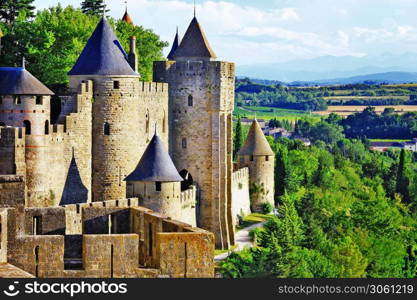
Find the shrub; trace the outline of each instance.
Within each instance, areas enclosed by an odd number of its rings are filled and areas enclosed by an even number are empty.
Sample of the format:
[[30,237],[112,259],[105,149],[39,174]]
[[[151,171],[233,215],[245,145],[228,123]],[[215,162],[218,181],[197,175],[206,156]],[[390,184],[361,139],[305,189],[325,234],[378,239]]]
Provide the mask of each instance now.
[[274,206],[272,204],[268,203],[263,203],[262,206],[263,215],[264,214],[266,215],[272,213],[274,208]]

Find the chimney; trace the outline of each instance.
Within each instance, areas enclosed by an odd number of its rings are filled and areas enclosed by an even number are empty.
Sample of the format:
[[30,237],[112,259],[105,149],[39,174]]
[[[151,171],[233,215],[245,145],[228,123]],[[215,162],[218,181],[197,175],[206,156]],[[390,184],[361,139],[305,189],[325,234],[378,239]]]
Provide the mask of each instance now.
[[130,38],[130,49],[128,57],[128,61],[133,70],[138,73],[138,57],[136,51],[136,38],[137,37],[133,36],[131,37]]

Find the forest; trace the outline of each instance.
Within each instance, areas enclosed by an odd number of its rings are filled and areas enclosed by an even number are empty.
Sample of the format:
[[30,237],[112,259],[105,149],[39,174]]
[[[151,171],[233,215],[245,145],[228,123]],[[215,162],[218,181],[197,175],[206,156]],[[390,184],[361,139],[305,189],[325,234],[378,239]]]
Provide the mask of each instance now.
[[337,106],[367,106],[371,105],[375,106],[398,105],[417,105],[417,85],[388,85],[366,84],[356,84],[337,86],[311,86],[307,87],[293,86],[286,85],[280,82],[267,81],[245,78],[239,78],[236,84],[236,101],[238,106],[262,106],[301,110],[306,111],[327,111],[328,105]]
[[257,246],[234,254],[220,264],[221,273],[227,278],[277,277],[284,278],[380,278],[384,277],[407,278],[417,277],[417,157],[410,152],[404,151],[373,152],[368,150],[366,140],[346,139],[341,126],[337,124],[336,116],[331,116],[327,119],[313,124],[304,134],[314,141],[312,147],[306,147],[299,141],[282,138],[275,141],[268,137],[270,143],[276,155],[276,202],[279,214],[268,221],[264,227],[251,232]]

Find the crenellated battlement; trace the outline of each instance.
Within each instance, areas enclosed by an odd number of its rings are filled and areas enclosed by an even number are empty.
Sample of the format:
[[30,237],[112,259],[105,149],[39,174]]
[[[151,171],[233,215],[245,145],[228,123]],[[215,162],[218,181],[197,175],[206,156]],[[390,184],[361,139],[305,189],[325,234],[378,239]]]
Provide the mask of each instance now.
[[243,168],[236,171],[234,172],[232,178],[233,181],[237,181],[242,180],[249,179],[249,168]]
[[139,93],[156,94],[163,95],[168,93],[168,86],[166,83],[152,82],[140,82],[139,85]]
[[[81,210],[68,214],[69,210],[78,209],[73,206],[53,208],[27,208],[19,214],[16,209],[8,209],[0,210],[3,226],[11,230],[4,230],[1,237],[2,249],[8,249],[7,253],[3,253],[2,261],[12,264],[38,277],[99,277],[103,278],[118,277],[174,277],[189,278],[214,276],[214,237],[212,233],[193,227],[188,224],[172,220],[148,209],[134,205],[134,199],[130,199],[131,208],[123,205],[129,203],[129,199],[101,203],[100,207],[83,205]],[[78,227],[81,231],[69,233],[66,225],[73,223],[75,214],[81,216],[82,224]],[[174,258],[184,255],[186,266],[182,260]],[[73,268],[75,262],[79,267]]]

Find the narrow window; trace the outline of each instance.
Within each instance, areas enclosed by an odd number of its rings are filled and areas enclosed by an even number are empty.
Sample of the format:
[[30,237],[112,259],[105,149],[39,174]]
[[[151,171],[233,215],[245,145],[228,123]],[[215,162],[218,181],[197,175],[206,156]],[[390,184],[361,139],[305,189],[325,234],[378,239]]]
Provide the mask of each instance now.
[[162,131],[164,134],[166,131],[166,115],[164,110],[164,115],[162,123],[162,128],[163,126]]
[[110,124],[106,122],[105,124],[104,122],[104,135],[109,136],[110,134]]
[[188,139],[184,138],[182,140],[182,148],[185,149],[187,148],[187,140]]
[[33,222],[32,227],[33,235],[40,235],[41,233],[41,217],[39,216],[34,216],[33,218]]
[[110,269],[111,274],[111,278],[114,278],[114,247],[115,246],[111,245],[111,252],[110,250],[111,254],[110,252],[111,258],[111,264],[110,262],[111,267],[110,265],[111,271]]
[[159,192],[162,190],[162,186],[161,182],[156,182],[156,191]]
[[0,96],[0,105],[4,104],[3,103],[3,96]]
[[250,159],[250,161],[254,161],[254,156],[251,156]]
[[120,82],[118,81],[113,81],[113,88],[116,89],[120,89]]
[[35,277],[39,277],[39,246],[36,246],[34,250],[35,262]]
[[25,124],[23,124],[26,130],[26,135],[31,135],[31,122],[27,120],[26,119],[23,123]]
[[144,132],[149,133],[149,122],[150,124],[149,112],[147,112],[146,117],[146,121],[145,128],[146,126],[145,130],[147,130]]
[[266,156],[265,159],[268,163],[269,160],[269,156]]
[[49,127],[49,122],[47,119],[45,122],[45,134],[48,135],[49,135],[49,129],[50,125]]
[[36,96],[36,105],[42,105],[43,104],[43,100],[42,96]]
[[14,99],[15,105],[20,105],[21,103],[21,97],[19,96],[15,96]]
[[190,95],[188,97],[188,106],[191,107],[193,106],[193,97],[194,96]]
[[152,227],[152,223],[149,223],[148,226],[148,255],[151,256],[152,256],[153,248],[153,236]]
[[2,236],[2,225],[1,221],[2,221],[0,216],[0,250],[2,245],[2,239],[3,241]]

